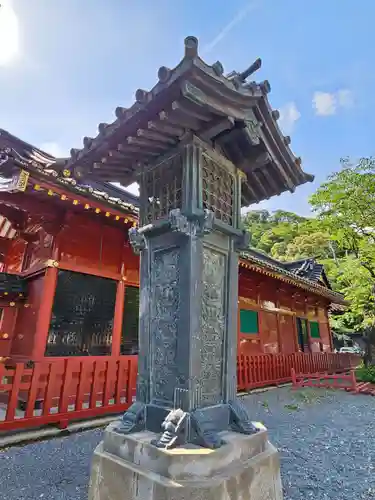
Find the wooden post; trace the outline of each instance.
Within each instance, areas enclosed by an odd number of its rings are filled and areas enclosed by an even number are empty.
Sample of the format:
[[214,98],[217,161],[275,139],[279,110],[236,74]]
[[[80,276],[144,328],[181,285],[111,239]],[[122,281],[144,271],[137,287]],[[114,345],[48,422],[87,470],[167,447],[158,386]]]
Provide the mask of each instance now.
[[329,321],[328,311],[328,307],[324,307],[324,311],[325,317],[327,324],[327,331],[328,331],[330,347],[330,351],[332,352],[334,351],[333,344],[333,338],[331,329]]
[[279,297],[279,289],[277,289],[276,303],[276,307],[278,310],[276,313],[277,336],[278,346],[278,353],[282,353],[283,352],[281,336],[280,313],[280,301],[278,295]]
[[41,360],[44,356],[49,330],[51,316],[57,281],[58,269],[57,267],[48,267],[45,274],[43,291],[42,292],[41,303],[38,314],[32,354],[32,360],[35,361]]
[[294,389],[298,388],[297,387],[297,382],[296,373],[294,368],[292,368],[291,371],[292,387]]
[[116,300],[115,306],[113,327],[112,338],[112,356],[117,357],[120,355],[120,350],[122,333],[123,319],[124,308],[125,290],[125,282],[122,280],[120,280],[117,287]]

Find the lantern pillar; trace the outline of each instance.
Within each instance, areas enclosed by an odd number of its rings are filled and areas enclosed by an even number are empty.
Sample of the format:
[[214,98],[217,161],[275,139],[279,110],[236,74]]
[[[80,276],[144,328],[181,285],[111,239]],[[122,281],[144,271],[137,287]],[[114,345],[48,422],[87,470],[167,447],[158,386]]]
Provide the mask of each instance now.
[[231,163],[196,137],[190,137],[170,154],[142,172],[140,181],[141,201],[140,227],[129,232],[132,247],[141,254],[139,346],[139,368],[136,400],[120,421],[112,424],[106,429],[103,442],[95,450],[89,499],[102,500],[112,498],[128,500],[210,500],[242,498],[281,500],[282,492],[277,450],[269,443],[266,428],[251,422],[246,407],[237,398],[236,364],[238,289],[238,250],[248,244],[244,231],[240,228],[241,190],[242,173]]

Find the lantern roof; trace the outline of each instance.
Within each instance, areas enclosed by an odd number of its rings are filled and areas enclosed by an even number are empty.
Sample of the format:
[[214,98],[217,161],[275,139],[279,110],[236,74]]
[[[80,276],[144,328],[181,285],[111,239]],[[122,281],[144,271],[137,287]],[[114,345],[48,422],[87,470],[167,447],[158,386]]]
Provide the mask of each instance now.
[[198,56],[198,39],[188,36],[185,40],[185,55],[173,70],[163,66],[158,69],[158,83],[150,90],[138,89],[135,94],[135,103],[129,108],[117,107],[115,111],[116,119],[111,123],[99,123],[97,137],[83,137],[83,148],[71,149],[70,156],[64,163],[64,168],[71,170],[74,177],[85,178],[89,176],[101,181],[118,182],[126,186],[135,181],[143,166],[154,162],[156,158],[166,153],[177,145],[188,133],[192,133],[215,148],[247,175],[242,194],[242,205],[247,206],[287,191],[293,192],[297,186],[313,180],[313,176],[304,172],[301,167],[301,160],[294,155],[290,148],[291,137],[283,135],[277,123],[280,113],[272,109],[268,99],[270,85],[268,81],[258,83],[247,79],[262,66],[259,58],[251,66],[241,73],[235,71],[225,75],[223,66],[219,61],[210,66]]

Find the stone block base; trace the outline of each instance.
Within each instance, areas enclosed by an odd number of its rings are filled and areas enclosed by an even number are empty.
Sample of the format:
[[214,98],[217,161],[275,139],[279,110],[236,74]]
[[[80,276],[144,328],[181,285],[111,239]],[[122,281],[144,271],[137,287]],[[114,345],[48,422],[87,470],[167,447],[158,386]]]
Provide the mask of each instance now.
[[221,436],[225,443],[222,447],[216,450],[207,449],[192,445],[170,450],[160,450],[149,443],[157,436],[149,431],[127,435],[120,435],[113,430],[117,423],[113,423],[106,429],[103,441],[99,444],[94,453],[89,492],[89,500],[282,500],[282,491],[278,451],[268,442],[266,429],[249,436],[231,432],[222,432]]

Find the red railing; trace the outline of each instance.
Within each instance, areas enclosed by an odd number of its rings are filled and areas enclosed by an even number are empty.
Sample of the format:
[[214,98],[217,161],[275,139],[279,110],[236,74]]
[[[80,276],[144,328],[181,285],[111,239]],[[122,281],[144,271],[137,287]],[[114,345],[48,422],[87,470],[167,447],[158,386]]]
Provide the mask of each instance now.
[[135,394],[137,371],[137,356],[125,356],[118,359],[111,358],[78,360],[74,359],[50,361],[36,363],[31,369],[22,363],[16,364],[14,368],[7,368],[0,364],[0,432],[23,428],[38,427],[47,424],[56,424],[61,428],[66,428],[70,421],[87,419],[105,414],[120,413],[129,407]]
[[[21,362],[10,368],[0,364],[0,432],[39,427],[49,424],[54,424],[66,429],[69,422],[123,412],[129,407],[135,395],[137,368],[137,356],[124,356],[119,358],[106,357],[93,359],[87,358],[46,361],[35,363],[31,369]],[[335,373],[353,368],[358,364],[359,357],[346,354],[317,353],[313,354],[296,353],[291,355],[277,354],[269,354],[245,356],[239,354],[237,371],[238,377],[238,390],[242,391],[265,386],[291,381],[291,371],[293,367],[297,373]]]
[[292,388],[296,389],[305,387],[316,388],[343,389],[348,391],[359,392],[359,385],[356,380],[355,370],[349,370],[348,372],[339,374],[326,374],[312,373],[302,374],[298,373],[298,375],[293,367],[291,371]]
[[265,354],[246,356],[248,355],[238,355],[237,380],[238,391],[247,391],[256,388],[284,383],[291,381],[291,372],[292,368],[298,373],[336,373],[348,370],[356,367],[360,361],[360,357],[352,354],[316,353],[311,354],[297,353],[292,354]]

